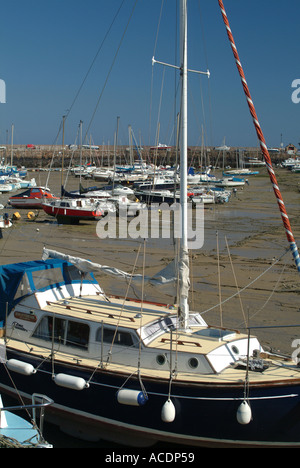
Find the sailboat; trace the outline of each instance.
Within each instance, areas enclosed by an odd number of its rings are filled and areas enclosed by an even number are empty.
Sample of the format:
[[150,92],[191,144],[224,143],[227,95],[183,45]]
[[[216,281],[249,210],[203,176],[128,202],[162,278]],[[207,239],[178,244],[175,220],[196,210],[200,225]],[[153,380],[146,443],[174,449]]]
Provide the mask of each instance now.
[[[14,392],[8,373],[13,373],[15,385],[24,397],[28,397],[33,390],[47,394],[54,402],[47,415],[64,430],[95,441],[100,438],[109,439],[128,445],[150,445],[158,442],[213,447],[300,447],[300,378],[299,369],[294,361],[284,356],[267,352],[249,328],[244,333],[237,330],[208,326],[200,312],[189,310],[188,243],[186,226],[187,206],[186,194],[187,154],[187,10],[187,0],[181,0],[182,64],[180,68],[182,81],[181,176],[181,204],[182,230],[179,259],[153,277],[127,273],[110,267],[45,248],[43,259],[0,267],[1,289],[0,318],[5,321],[6,357],[4,364],[9,372],[0,372],[0,392]],[[141,284],[149,284],[168,290],[177,301],[170,305],[158,304],[106,295],[93,275],[98,271]],[[299,258],[293,241],[292,249],[295,259]]]
[[[105,214],[99,201],[88,198],[82,197],[80,198],[57,198],[43,201],[42,208],[45,213],[56,218],[59,223],[65,223],[78,224],[82,220],[99,220]],[[112,209],[109,205],[108,209]]]

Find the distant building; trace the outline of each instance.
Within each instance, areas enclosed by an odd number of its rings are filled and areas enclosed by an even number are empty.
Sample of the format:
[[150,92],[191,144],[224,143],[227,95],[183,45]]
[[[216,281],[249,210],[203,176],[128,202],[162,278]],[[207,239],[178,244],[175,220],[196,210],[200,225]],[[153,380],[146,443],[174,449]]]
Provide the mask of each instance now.
[[290,143],[290,144],[285,147],[285,151],[289,154],[295,154],[297,153],[297,149],[296,146]]

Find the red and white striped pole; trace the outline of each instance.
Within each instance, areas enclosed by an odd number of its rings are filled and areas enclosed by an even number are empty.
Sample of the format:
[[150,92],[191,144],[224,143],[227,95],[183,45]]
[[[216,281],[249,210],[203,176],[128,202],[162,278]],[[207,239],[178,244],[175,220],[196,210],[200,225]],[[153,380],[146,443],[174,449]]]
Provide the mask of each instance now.
[[271,159],[269,154],[263,133],[261,129],[250,93],[243,69],[234,40],[225,9],[222,0],[218,0],[223,19],[236,63],[248,105],[253,121],[259,141],[269,175],[277,201],[290,247],[292,253],[298,270],[300,273],[300,259],[297,246],[292,232],[288,216],[286,210],[276,178],[272,165]]

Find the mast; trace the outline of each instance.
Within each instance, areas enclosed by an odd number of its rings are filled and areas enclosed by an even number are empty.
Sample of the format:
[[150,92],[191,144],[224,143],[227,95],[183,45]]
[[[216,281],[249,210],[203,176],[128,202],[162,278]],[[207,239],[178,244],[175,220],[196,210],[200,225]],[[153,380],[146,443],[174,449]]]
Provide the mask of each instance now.
[[181,123],[180,156],[180,195],[181,217],[180,259],[179,260],[179,279],[180,283],[179,306],[180,327],[186,330],[188,327],[188,318],[189,312],[188,299],[187,295],[183,294],[182,282],[187,280],[189,269],[188,246],[187,219],[187,138],[187,57],[187,0],[181,0],[180,5],[180,37],[181,85]]
[[12,124],[11,129],[11,164],[10,162],[12,168],[13,165],[13,145],[14,129],[14,124]]
[[180,70],[181,78],[181,94],[180,125],[180,196],[181,218],[181,231],[179,255],[178,266],[179,294],[179,328],[188,331],[188,324],[189,310],[188,301],[189,279],[188,235],[188,214],[187,191],[187,135],[187,74],[190,72],[210,76],[209,69],[206,72],[202,71],[188,69],[187,64],[187,0],[180,0],[180,67],[156,60],[153,56],[152,61],[152,66],[156,63],[169,67],[175,68]]
[[63,121],[62,138],[62,159],[61,176],[61,187],[63,187],[64,182],[63,178],[64,179],[63,175],[64,169],[64,151],[65,151],[64,147],[64,143],[65,125],[65,121],[66,117],[65,115],[62,117]]
[[81,184],[82,168],[82,126],[83,122],[81,119],[79,124],[80,132],[80,184]]

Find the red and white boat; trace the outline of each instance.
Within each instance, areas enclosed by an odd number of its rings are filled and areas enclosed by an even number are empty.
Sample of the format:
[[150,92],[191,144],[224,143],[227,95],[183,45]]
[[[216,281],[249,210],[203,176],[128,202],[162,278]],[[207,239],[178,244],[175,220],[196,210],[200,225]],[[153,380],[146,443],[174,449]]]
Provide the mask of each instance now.
[[73,223],[77,223],[81,220],[96,220],[100,219],[103,215],[103,210],[100,208],[99,203],[91,199],[85,198],[79,198],[75,199],[69,198],[56,199],[48,200],[43,202],[42,205],[43,210],[50,216],[56,217],[59,222]]
[[[3,214],[5,215],[0,215],[0,232],[1,230],[2,229],[6,229],[11,227],[12,225],[12,223],[10,219],[9,219],[7,214]],[[0,240],[2,237],[0,233],[0,235]]]
[[10,197],[8,201],[11,206],[17,208],[33,208],[37,209],[42,208],[42,203],[46,200],[54,200],[57,198],[53,195],[52,195],[49,189],[44,187],[32,187],[21,193]]

